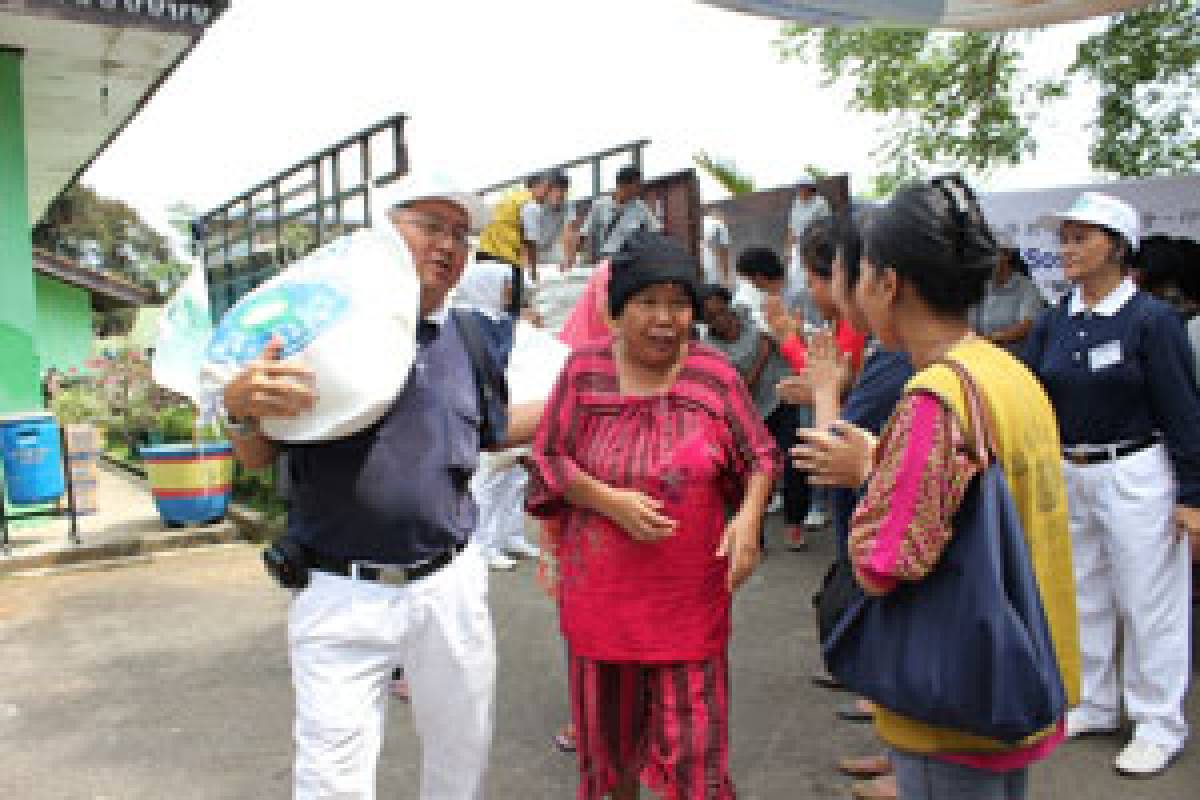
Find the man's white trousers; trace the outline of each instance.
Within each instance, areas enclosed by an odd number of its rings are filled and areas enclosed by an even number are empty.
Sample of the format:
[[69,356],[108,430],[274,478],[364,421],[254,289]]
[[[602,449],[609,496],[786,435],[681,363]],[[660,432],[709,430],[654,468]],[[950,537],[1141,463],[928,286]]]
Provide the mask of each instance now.
[[401,665],[410,684],[412,714],[422,750],[420,800],[482,800],[485,795],[485,778],[493,727],[496,658],[494,634],[487,602],[487,569],[476,547],[472,545],[447,566],[427,578],[401,586],[358,581],[313,570],[311,584],[293,599],[289,620],[290,655],[296,699],[294,800],[375,800],[376,768],[382,740],[390,674]]
[[[1135,737],[1158,744],[1173,753],[1182,748],[1188,732],[1182,708],[1189,678],[1190,558],[1187,541],[1177,539],[1172,520],[1176,485],[1164,446],[1157,445],[1114,461],[1084,466],[1065,463],[1079,613],[1082,678],[1082,703],[1073,714],[1088,728],[1116,728],[1120,721],[1120,702],[1123,697],[1126,714],[1135,723]],[[1117,655],[1118,628],[1123,646],[1119,669]]]

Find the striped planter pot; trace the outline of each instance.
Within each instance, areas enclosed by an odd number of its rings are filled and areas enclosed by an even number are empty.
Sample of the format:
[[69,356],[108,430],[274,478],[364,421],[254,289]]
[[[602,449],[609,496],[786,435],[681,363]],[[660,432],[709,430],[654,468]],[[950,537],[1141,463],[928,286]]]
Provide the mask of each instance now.
[[163,520],[169,525],[192,525],[216,522],[224,517],[230,500],[234,465],[232,447],[227,441],[197,444],[170,444],[147,446],[140,449],[157,508]]

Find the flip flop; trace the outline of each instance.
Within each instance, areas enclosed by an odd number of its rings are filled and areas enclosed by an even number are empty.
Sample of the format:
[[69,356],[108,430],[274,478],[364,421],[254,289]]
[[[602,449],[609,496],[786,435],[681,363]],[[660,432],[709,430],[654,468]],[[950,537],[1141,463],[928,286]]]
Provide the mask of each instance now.
[[885,755],[869,755],[871,756],[849,757],[840,759],[837,766],[838,771],[847,776],[860,779],[869,779],[891,774],[892,766],[889,758]]
[[558,750],[564,753],[572,753],[576,752],[577,746],[575,736],[566,734],[565,729],[557,731],[552,738],[553,742]]
[[842,707],[835,712],[838,718],[847,721],[859,723],[864,723],[873,721],[874,717],[874,713],[869,704],[860,699],[851,705]]
[[898,794],[897,784],[894,775],[887,775],[864,781],[858,781],[851,786],[851,795],[858,800],[897,800]]
[[845,690],[845,686],[833,676],[823,672],[818,672],[811,675],[810,679],[813,684],[821,688],[837,691]]

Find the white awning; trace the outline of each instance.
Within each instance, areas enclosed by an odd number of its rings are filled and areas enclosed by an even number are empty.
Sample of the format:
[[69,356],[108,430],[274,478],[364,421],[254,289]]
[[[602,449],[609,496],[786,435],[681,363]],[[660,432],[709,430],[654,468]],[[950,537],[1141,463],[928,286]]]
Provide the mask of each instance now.
[[30,222],[36,224],[54,198],[71,183],[140,110],[206,29],[228,5],[224,0],[199,0],[185,3],[145,2],[85,2],[73,0],[0,0],[0,46],[23,52],[22,72]]
[[965,30],[995,30],[1033,27],[1106,15],[1150,5],[1152,0],[825,0],[698,0],[703,3],[735,11],[822,27],[880,25],[939,28]]

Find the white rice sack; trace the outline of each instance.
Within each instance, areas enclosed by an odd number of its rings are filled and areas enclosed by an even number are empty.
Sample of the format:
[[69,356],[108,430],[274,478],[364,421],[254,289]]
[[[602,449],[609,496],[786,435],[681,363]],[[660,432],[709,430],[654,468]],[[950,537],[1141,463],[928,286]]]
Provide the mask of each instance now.
[[410,252],[402,238],[389,227],[363,229],[322,247],[250,292],[226,313],[215,330],[208,349],[205,378],[222,386],[247,363],[259,357],[273,335],[284,340],[281,360],[301,363],[313,370],[318,400],[311,411],[292,418],[267,418],[260,422],[266,436],[283,442],[316,442],[341,438],[369,427],[386,413],[405,384],[415,358],[415,330],[418,319],[419,284]]

